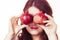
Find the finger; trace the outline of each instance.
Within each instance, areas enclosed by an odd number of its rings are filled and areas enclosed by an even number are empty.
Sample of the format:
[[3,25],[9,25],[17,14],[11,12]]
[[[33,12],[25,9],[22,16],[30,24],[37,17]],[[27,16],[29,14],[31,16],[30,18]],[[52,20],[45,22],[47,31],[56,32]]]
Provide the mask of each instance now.
[[21,21],[19,17],[18,21],[18,25],[21,25]]
[[18,27],[20,27],[22,29],[26,27],[28,26],[26,25],[22,25]]
[[18,22],[19,17],[15,17],[16,22]]
[[17,25],[15,28],[15,34],[19,31],[28,26],[25,25],[19,25],[21,26]]
[[18,17],[15,17],[15,16],[11,18],[11,23],[14,24],[18,24]]
[[22,32],[22,30],[18,31],[16,35],[19,36],[17,35],[21,36]]
[[21,25],[17,27],[19,28],[17,29],[21,30],[26,27],[28,26],[26,25]]
[[10,19],[12,20],[18,20],[19,18],[20,17],[15,17],[15,16]]
[[44,23],[49,23],[51,21],[47,20],[45,21],[42,22]]
[[44,25],[48,27],[51,26],[51,23],[47,23],[48,24]]
[[18,31],[16,32],[17,36],[20,32],[21,34],[21,30],[26,27],[28,26],[26,25],[25,25],[18,26],[18,30],[17,28]]
[[45,14],[49,20],[50,20],[54,19],[49,15],[45,13]]

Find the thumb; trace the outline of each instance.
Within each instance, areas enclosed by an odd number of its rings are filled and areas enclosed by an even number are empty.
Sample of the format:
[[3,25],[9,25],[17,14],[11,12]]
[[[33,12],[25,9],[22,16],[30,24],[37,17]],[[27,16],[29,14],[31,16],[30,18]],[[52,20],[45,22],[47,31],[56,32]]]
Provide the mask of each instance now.
[[15,31],[19,31],[28,26],[26,25],[18,25],[15,29]]
[[20,30],[26,27],[28,27],[28,25],[20,25],[19,28]]
[[18,35],[21,33],[22,33],[22,29],[28,26],[26,25],[21,25],[17,26],[17,28],[15,30],[15,34]]

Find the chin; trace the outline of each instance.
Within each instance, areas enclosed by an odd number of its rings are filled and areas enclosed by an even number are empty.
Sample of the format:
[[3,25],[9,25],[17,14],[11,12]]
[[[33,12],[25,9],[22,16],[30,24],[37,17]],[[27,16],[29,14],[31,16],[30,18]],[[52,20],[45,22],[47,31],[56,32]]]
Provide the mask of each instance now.
[[29,33],[32,35],[37,35],[41,33],[39,32],[33,31]]
[[31,35],[39,35],[39,33],[31,33]]

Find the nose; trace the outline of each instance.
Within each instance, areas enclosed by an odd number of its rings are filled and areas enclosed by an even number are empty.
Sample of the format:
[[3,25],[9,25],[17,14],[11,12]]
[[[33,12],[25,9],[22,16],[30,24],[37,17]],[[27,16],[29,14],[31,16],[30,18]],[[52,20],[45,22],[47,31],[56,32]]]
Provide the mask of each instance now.
[[37,24],[33,22],[28,25],[37,25]]

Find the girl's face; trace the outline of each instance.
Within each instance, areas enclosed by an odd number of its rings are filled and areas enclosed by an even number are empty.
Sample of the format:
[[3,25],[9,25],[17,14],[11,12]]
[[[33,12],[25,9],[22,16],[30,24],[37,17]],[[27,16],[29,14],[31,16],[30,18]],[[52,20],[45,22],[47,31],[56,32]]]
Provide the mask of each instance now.
[[[32,22],[33,23],[28,24],[28,27],[26,27],[27,31],[32,35],[36,35],[40,34],[43,30],[39,25]],[[28,11],[30,14],[34,16],[35,15],[38,13],[43,12],[41,11],[35,7],[33,6],[29,8]]]

